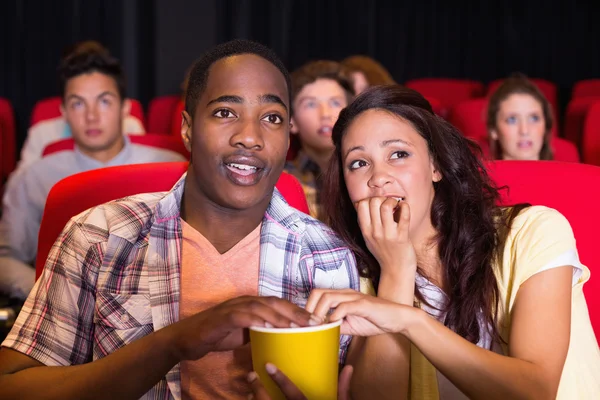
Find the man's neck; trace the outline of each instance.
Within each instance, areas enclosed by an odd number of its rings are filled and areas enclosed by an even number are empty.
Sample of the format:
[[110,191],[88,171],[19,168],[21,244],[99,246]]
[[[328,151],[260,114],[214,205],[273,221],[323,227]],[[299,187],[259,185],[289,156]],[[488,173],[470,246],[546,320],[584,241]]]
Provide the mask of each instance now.
[[181,209],[181,218],[188,224],[203,235],[215,248],[219,253],[224,254],[255,229],[261,222],[270,200],[270,196],[265,202],[247,210],[239,210],[229,209],[218,205],[201,195],[192,180],[192,174],[188,172],[183,195]]
[[334,149],[325,151],[316,149],[306,146],[302,146],[302,150],[311,160],[317,164],[322,172],[327,168],[330,159]]
[[107,149],[97,150],[90,150],[83,147],[79,146],[79,150],[85,155],[103,164],[107,163],[116,157],[123,149],[125,145],[125,140],[122,135],[116,142]]

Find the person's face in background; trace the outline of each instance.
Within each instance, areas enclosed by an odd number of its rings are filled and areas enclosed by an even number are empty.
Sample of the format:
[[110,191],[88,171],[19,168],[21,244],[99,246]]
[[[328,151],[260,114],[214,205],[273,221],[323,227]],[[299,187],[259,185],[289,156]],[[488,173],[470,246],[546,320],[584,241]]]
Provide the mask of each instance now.
[[362,200],[373,197],[392,197],[408,203],[410,207],[410,237],[424,237],[431,231],[431,207],[435,193],[433,183],[441,180],[441,175],[435,168],[431,159],[426,141],[414,128],[410,123],[389,112],[372,109],[362,113],[351,123],[343,137],[341,150],[342,160],[341,166],[350,199],[353,204]]
[[289,94],[285,76],[270,62],[258,56],[245,54],[228,57],[215,62],[210,68],[206,86],[199,100],[193,117],[184,112],[182,132],[184,142],[192,154],[190,175],[199,199],[205,199],[209,203],[228,210],[249,210],[255,207],[266,207],[271,198],[274,187],[283,169],[289,144]]
[[69,126],[75,143],[83,153],[102,161],[107,161],[118,154],[124,144],[124,139],[122,133],[122,121],[129,114],[130,102],[120,97],[116,81],[111,76],[98,72],[83,74],[70,79],[66,82],[65,93],[61,111]]
[[543,146],[546,127],[542,104],[529,94],[516,93],[511,95],[501,102],[499,108],[496,119],[496,128],[490,132],[490,138],[497,141],[502,151],[502,158],[508,160],[539,160],[541,150]]
[[294,109],[291,132],[298,135],[304,149],[317,154],[331,153],[335,147],[331,138],[333,127],[338,118],[340,112],[348,103],[346,91],[333,79],[318,79],[312,83],[304,86],[293,101]]
[[363,72],[358,71],[356,71],[351,74],[351,76],[353,83],[355,95],[357,96],[365,90],[370,86],[368,81],[367,81],[366,77]]

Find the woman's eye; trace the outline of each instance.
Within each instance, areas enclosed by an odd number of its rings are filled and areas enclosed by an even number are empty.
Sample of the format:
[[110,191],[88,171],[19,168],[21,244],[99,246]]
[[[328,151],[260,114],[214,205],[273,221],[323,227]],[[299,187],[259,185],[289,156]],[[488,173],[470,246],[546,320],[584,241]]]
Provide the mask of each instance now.
[[405,151],[395,151],[391,156],[390,158],[393,159],[398,159],[405,158],[409,156],[409,153]]
[[536,115],[532,115],[530,118],[530,120],[533,122],[537,122],[541,120],[540,116]]
[[218,118],[234,118],[235,116],[231,111],[224,109],[220,110],[217,110],[213,115]]
[[282,124],[283,122],[283,118],[280,116],[276,114],[270,114],[266,116],[261,120],[268,122],[272,124]]
[[517,122],[517,121],[516,117],[512,116],[513,117],[508,117],[506,120],[507,123],[509,124],[513,124]]
[[356,160],[352,162],[351,162],[349,166],[349,169],[354,170],[363,167],[367,165],[367,162],[363,160]]

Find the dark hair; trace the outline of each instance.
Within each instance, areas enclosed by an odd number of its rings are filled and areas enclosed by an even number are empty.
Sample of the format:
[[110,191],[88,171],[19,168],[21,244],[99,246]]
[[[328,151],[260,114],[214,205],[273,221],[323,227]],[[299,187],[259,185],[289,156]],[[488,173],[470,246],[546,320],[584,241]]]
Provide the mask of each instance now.
[[393,78],[387,69],[382,64],[370,57],[362,55],[355,55],[346,58],[341,63],[352,72],[360,72],[364,74],[369,86],[381,85],[396,84]]
[[291,81],[292,85],[291,96],[292,102],[297,96],[303,88],[319,79],[327,79],[335,81],[345,92],[349,104],[351,102],[355,94],[349,70],[344,67],[338,62],[326,60],[319,60],[310,62],[293,71],[291,75]]
[[[249,40],[236,39],[225,43],[220,44],[203,54],[193,65],[190,70],[187,86],[185,108],[189,115],[193,117],[198,101],[206,87],[210,69],[213,64],[222,59],[237,55],[252,54],[260,57],[266,60],[275,66],[283,75],[285,79],[289,94],[291,89],[290,75],[283,63],[275,53],[274,51],[263,45]],[[288,98],[291,108],[291,93]]]
[[124,73],[122,67],[117,59],[111,56],[108,50],[99,43],[94,41],[86,41],[75,44],[66,50],[65,55],[61,61],[58,68],[59,86],[60,96],[64,99],[65,92],[68,81],[83,74],[87,74],[97,72],[109,76],[114,79],[117,86],[118,93],[122,101],[126,96],[126,85]]
[[[374,86],[365,91],[340,113],[332,133],[335,149],[325,176],[322,195],[324,215],[328,216],[327,222],[350,246],[355,253],[361,275],[372,278],[377,286],[380,273],[379,265],[367,249],[358,224],[357,214],[349,197],[343,175],[342,142],[347,129],[360,114],[371,109],[380,109],[409,122],[426,141],[432,162],[442,176],[441,181],[433,183],[435,192],[431,210],[431,222],[437,232],[436,241],[443,270],[443,279],[448,291],[448,301],[444,308],[446,315],[444,324],[469,341],[477,344],[481,335],[477,315],[482,311],[485,323],[492,327],[491,334],[494,339],[500,338],[495,324],[499,297],[498,287],[492,264],[499,241],[498,221],[502,219],[502,209],[495,205],[499,197],[498,191],[488,176],[480,159],[481,151],[476,144],[463,136],[457,129],[435,114],[426,99],[416,91],[396,85]],[[419,300],[426,301],[416,287],[415,294]],[[425,274],[419,267],[418,273]]]
[[[545,123],[545,129],[543,143],[539,156],[540,160],[552,160],[553,156],[550,144],[550,140],[551,130],[554,122],[551,105],[538,87],[523,74],[519,73],[515,73],[505,80],[503,82],[490,97],[487,112],[487,122],[488,136],[492,130],[497,130],[497,118],[500,108],[500,104],[513,94],[526,94],[531,96],[541,104]],[[490,154],[495,159],[501,159],[503,150],[497,140],[492,140],[490,136]]]

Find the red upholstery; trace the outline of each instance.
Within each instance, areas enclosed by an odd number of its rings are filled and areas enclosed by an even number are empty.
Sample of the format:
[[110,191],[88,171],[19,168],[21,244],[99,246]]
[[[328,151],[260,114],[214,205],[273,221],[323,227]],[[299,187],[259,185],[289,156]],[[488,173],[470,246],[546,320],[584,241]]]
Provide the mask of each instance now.
[[446,117],[450,111],[456,104],[469,99],[479,97],[484,94],[484,85],[480,82],[470,80],[437,78],[424,78],[411,80],[405,83],[406,86],[417,91],[426,97],[433,97],[439,100],[442,105],[441,116]]
[[[175,162],[171,163],[154,163],[129,165],[105,168],[89,171],[70,176],[58,182],[50,191],[46,203],[40,228],[36,264],[36,279],[40,275],[51,247],[70,218],[87,209],[106,202],[131,195],[150,192],[168,191],[187,169],[188,162]],[[309,212],[308,205],[302,187],[295,177],[284,172],[279,179],[276,186],[290,205],[305,213]]]
[[[181,139],[168,136],[153,134],[147,134],[145,135],[130,135],[129,138],[132,143],[174,151],[182,155],[186,158],[189,158],[190,154],[185,147]],[[56,152],[72,150],[74,149],[75,143],[73,138],[66,138],[50,144],[43,149],[42,157],[43,157]]]
[[[478,99],[473,99],[462,102],[456,105],[452,110],[449,116],[449,122],[459,129],[465,136],[478,140],[487,139],[488,134],[486,125],[488,101],[487,97]],[[553,138],[557,138],[557,129],[555,124],[552,129],[551,134]]]
[[[34,107],[31,118],[30,127],[40,122],[50,119],[61,117],[60,106],[62,101],[60,97],[51,97],[38,101]],[[140,120],[145,129],[146,127],[146,123],[143,109],[139,101],[130,98],[131,106],[130,115]]]
[[580,158],[579,153],[576,146],[571,142],[567,140],[556,137],[551,138],[551,147],[553,151],[553,158],[555,161],[568,162],[573,162],[577,163],[580,162]]
[[600,186],[594,183],[600,181],[600,167],[582,164],[566,163],[551,161],[496,161],[487,165],[492,178],[500,186],[508,185],[510,191],[502,190],[503,204],[529,203],[533,205],[542,205],[554,208],[563,214],[570,222],[577,242],[577,248],[581,262],[591,270],[592,277],[583,287],[596,337],[600,339],[600,280],[597,275],[600,271],[600,255],[597,238],[600,225],[600,209],[596,205],[596,201],[600,196]]
[[175,110],[180,100],[179,96],[174,95],[172,96],[163,96],[154,98],[149,104],[148,115],[148,131],[159,134],[165,134],[167,135],[171,133],[171,127]]
[[583,144],[582,148],[583,152],[583,159],[586,164],[590,164],[600,166],[600,102],[595,102],[589,109],[585,121],[583,131]]
[[179,101],[176,106],[174,111],[172,115],[171,126],[170,131],[172,136],[180,137],[181,135],[182,113],[185,107],[183,101]]
[[424,96],[426,99],[430,104],[434,113],[441,116],[444,111],[444,108],[441,101],[434,97],[428,96]]
[[572,95],[572,99],[583,97],[592,96],[600,96],[600,79],[590,79],[588,80],[584,80],[576,82],[573,88]]
[[[540,90],[550,103],[552,105],[552,109],[556,123],[555,125],[559,125],[558,97],[558,92],[556,84],[546,80],[538,78],[529,78],[529,80],[535,84]],[[488,84],[487,96],[489,97],[502,83],[505,79],[499,79],[494,81],[493,81]]]
[[448,121],[467,137],[477,140],[487,140],[488,133],[486,128],[487,108],[488,100],[485,98],[479,98],[464,101],[456,105],[450,113]]
[[600,95],[595,97],[585,97],[575,98],[569,102],[565,116],[564,137],[576,144],[577,147],[581,148],[582,144],[583,130],[584,122],[589,110],[593,104],[600,101]]
[[3,180],[7,178],[10,173],[14,170],[16,163],[16,126],[14,112],[11,103],[6,99],[0,97],[0,152],[1,156],[0,163],[0,187],[2,184]]

